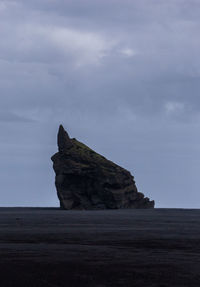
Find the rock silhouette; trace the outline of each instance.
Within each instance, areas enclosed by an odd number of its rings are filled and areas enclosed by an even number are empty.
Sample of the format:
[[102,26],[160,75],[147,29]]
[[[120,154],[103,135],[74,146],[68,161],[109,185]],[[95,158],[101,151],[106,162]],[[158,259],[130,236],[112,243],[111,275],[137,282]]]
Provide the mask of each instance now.
[[105,158],[74,138],[71,139],[68,134],[64,129],[62,125],[60,125],[57,138],[58,148],[58,152],[52,156],[53,168],[56,174],[55,181],[58,197],[60,201],[60,207],[63,209],[108,209],[131,208],[154,208],[154,201],[151,201],[140,192],[138,192],[134,179],[130,172]]

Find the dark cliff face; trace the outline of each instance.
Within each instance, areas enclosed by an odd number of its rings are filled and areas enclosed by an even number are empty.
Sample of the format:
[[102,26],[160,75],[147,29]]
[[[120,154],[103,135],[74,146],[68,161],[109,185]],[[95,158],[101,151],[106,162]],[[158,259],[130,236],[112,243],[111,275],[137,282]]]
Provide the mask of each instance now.
[[71,139],[62,126],[60,126],[58,134],[58,148],[59,152],[52,156],[53,166],[56,176],[55,182],[58,196],[61,208],[66,209],[107,209],[130,208],[154,208],[154,201],[151,201],[141,193],[137,191],[133,176],[128,171],[108,160],[104,157],[95,152],[85,145],[75,139]]

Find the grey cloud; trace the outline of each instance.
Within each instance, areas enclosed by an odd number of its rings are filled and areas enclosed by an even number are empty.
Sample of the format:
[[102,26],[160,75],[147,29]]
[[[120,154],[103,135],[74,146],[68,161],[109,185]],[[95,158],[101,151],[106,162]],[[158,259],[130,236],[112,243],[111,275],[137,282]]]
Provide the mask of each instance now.
[[[2,41],[0,43],[0,94],[1,107],[0,122],[3,140],[1,144],[2,155],[4,159],[0,166],[3,175],[2,204],[13,204],[46,205],[57,204],[54,187],[54,181],[49,158],[56,151],[56,138],[57,126],[62,122],[71,135],[85,142],[93,148],[132,171],[135,176],[140,190],[157,201],[157,206],[196,206],[199,199],[197,191],[200,162],[198,158],[200,106],[199,91],[200,61],[198,56],[200,47],[199,35],[200,23],[199,16],[200,4],[196,1],[128,1],[65,1],[28,1],[3,1],[0,7],[0,33]],[[191,182],[191,195],[189,199],[187,193]],[[12,175],[14,179],[12,184],[7,182]],[[11,147],[15,156],[10,154]],[[30,188],[28,181],[33,182]],[[38,182],[33,178],[38,176]],[[14,186],[18,187],[15,193]]]
[[0,120],[1,124],[3,122],[18,123],[17,122],[19,123],[23,122],[28,123],[33,122],[33,119],[15,114],[14,112],[10,112],[0,111]]

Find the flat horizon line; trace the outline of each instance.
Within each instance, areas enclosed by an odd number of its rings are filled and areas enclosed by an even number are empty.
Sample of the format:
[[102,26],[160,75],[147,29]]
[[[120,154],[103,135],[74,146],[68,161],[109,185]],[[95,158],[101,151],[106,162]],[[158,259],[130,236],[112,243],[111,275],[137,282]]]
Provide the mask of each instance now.
[[116,210],[114,211],[127,210],[161,210],[159,209],[166,210],[170,209],[173,210],[200,210],[200,206],[199,208],[183,207],[163,207],[145,208],[131,208],[107,209],[87,209],[89,210],[83,209],[68,209],[70,210],[64,209],[59,208],[61,207],[43,206],[45,207],[39,206],[40,207],[36,206],[0,206],[0,209],[45,209],[56,210],[73,211],[109,211]]

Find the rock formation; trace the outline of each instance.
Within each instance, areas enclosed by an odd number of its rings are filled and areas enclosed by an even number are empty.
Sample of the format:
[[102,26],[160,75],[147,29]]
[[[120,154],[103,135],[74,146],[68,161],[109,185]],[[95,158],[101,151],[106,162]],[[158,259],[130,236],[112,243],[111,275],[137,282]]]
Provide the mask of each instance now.
[[151,201],[141,193],[137,191],[134,179],[130,172],[110,161],[105,158],[74,138],[72,140],[62,126],[59,127],[57,142],[58,140],[58,152],[52,156],[53,166],[56,176],[55,183],[59,200],[60,200],[60,207],[64,209],[108,209],[131,208],[154,208],[154,201]]

